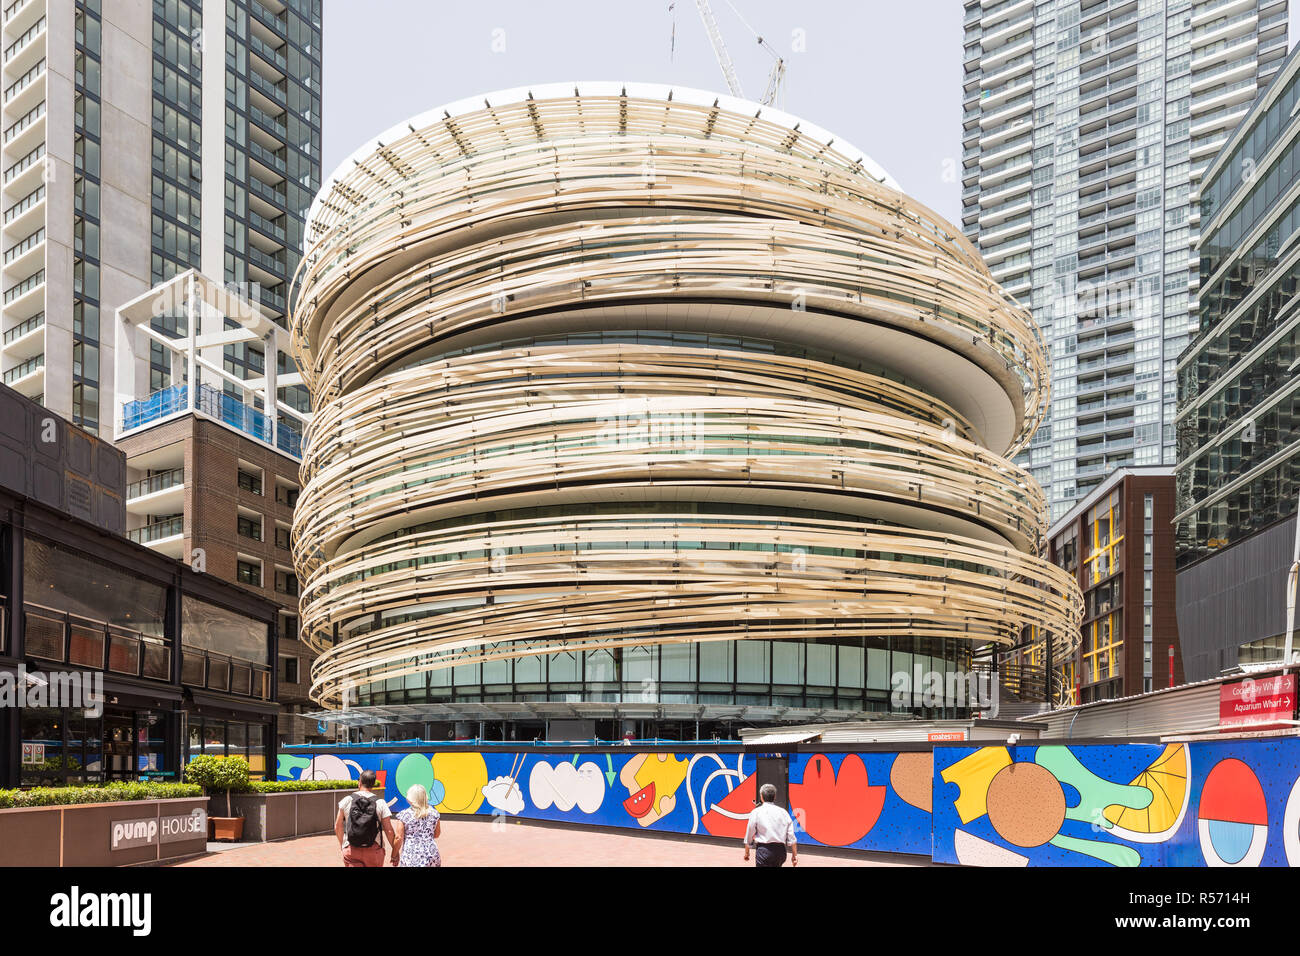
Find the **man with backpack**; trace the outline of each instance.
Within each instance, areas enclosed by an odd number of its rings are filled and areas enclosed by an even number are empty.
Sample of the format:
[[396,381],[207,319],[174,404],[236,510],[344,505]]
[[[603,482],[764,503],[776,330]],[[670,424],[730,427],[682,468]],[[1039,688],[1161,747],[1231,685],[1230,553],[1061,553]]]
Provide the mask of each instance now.
[[373,792],[377,774],[370,769],[361,772],[358,790],[340,801],[335,823],[335,834],[342,848],[344,865],[348,867],[383,867],[385,862],[384,848],[380,836],[381,829],[387,835],[391,846],[395,841],[395,833],[391,820],[391,810],[383,799]]

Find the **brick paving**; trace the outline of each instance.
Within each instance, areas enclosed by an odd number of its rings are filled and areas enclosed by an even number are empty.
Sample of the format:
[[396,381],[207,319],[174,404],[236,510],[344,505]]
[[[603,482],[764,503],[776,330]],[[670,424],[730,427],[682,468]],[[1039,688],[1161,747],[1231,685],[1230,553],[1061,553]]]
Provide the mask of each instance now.
[[[520,822],[494,828],[492,820],[445,819],[438,843],[444,866],[475,867],[508,866],[671,866],[682,867],[753,866],[743,861],[740,843],[724,846],[689,837],[664,837],[614,831],[590,831],[544,826]],[[219,867],[279,866],[329,867],[342,865],[337,843],[332,833],[269,843],[222,847],[220,851],[181,862],[176,866]],[[927,861],[892,856],[818,852],[801,853],[799,867],[886,866],[928,865]]]

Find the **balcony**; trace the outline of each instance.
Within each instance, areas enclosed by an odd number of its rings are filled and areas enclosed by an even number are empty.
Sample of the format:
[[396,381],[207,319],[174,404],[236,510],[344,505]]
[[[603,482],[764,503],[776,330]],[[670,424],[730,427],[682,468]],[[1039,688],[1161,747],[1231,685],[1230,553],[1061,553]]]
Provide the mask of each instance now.
[[3,103],[5,107],[15,110],[21,109],[24,104],[18,99],[24,92],[35,89],[36,82],[45,75],[46,59],[43,57],[25,73],[3,90]]
[[45,15],[40,18],[3,51],[3,65],[6,70],[16,72],[25,71],[30,64],[25,62],[24,54],[29,51],[35,49],[34,41],[45,32],[47,21]]
[[17,233],[36,226],[38,222],[38,211],[44,202],[46,193],[45,187],[43,184],[6,209],[3,219],[3,223],[6,228],[11,228]]
[[174,468],[127,484],[127,512],[134,515],[145,516],[156,514],[175,515],[184,509],[184,468]]
[[[28,148],[34,145],[34,138],[39,130],[39,126],[46,113],[46,101],[41,101],[3,131],[3,143],[5,147],[21,152],[26,144]],[[32,133],[32,137],[25,136],[28,132]]]
[[42,226],[6,250],[3,255],[3,266],[6,271],[13,266],[20,266],[29,253],[37,252],[45,241],[45,230]]
[[182,683],[189,686],[263,700],[270,700],[270,668],[259,664],[186,645],[182,652]]
[[283,119],[272,115],[249,103],[247,109],[249,117],[267,133],[272,135],[275,140],[282,141],[287,138],[287,126]]
[[19,318],[23,319],[42,311],[43,293],[45,281],[45,270],[42,268],[6,290],[3,296],[3,303],[12,318]]
[[42,371],[44,367],[44,354],[42,353],[4,372],[3,377],[4,384],[16,388],[26,378]]
[[27,655],[38,659],[132,677],[163,681],[171,680],[171,649],[163,639],[116,625],[80,617],[28,602],[24,608],[24,648]]
[[281,151],[273,151],[264,147],[258,143],[250,140],[248,144],[248,151],[250,158],[263,166],[274,175],[278,173],[281,180],[285,177],[287,169],[286,160]]
[[42,142],[26,155],[5,170],[3,174],[3,185],[6,189],[13,185],[17,185],[17,181],[29,170],[44,168],[40,161],[45,156],[45,144]]
[[24,30],[38,15],[44,12],[43,5],[32,0],[12,0],[3,10],[2,19],[4,28],[11,33]]
[[162,521],[150,523],[138,528],[128,531],[128,538],[135,543],[152,546],[167,542],[168,543],[183,536],[183,529],[184,520],[182,516],[176,516]]
[[287,70],[287,61],[284,53],[254,35],[249,34],[249,49],[256,54],[270,67],[279,72],[283,76]]
[[5,356],[12,360],[27,360],[43,354],[45,340],[42,331],[45,326],[45,312],[41,311],[4,332],[3,343]]
[[271,221],[250,208],[248,215],[249,222],[256,232],[269,241],[267,247],[262,250],[271,254],[284,247],[286,236],[284,226]]
[[283,254],[270,255],[250,245],[247,251],[247,256],[249,263],[261,269],[267,277],[266,285],[279,285],[287,276],[287,265]]
[[247,181],[250,199],[255,199],[266,204],[262,214],[268,218],[273,219],[283,214],[286,210],[287,197],[284,189],[268,185],[255,176],[250,176]]
[[288,24],[283,17],[270,9],[258,0],[250,0],[249,8],[256,20],[266,26],[275,34],[283,39],[287,39]]
[[137,500],[172,488],[183,487],[184,481],[184,473],[182,468],[176,468],[132,482],[127,485],[127,500]]
[[287,107],[287,89],[285,81],[273,82],[267,79],[255,71],[250,71],[247,77],[251,89],[257,92],[273,105],[271,113],[277,116],[283,114]]
[[277,429],[276,444],[279,449],[286,454],[297,459],[302,459],[302,437],[301,432],[281,422]]
[[[265,413],[214,387],[205,384],[199,386],[195,410],[226,425],[268,444],[272,441],[271,419]],[[171,416],[188,411],[188,385],[178,385],[153,393],[147,398],[126,403],[123,408],[122,433],[147,426]],[[289,426],[280,425],[276,446],[295,457],[301,457],[301,435]]]

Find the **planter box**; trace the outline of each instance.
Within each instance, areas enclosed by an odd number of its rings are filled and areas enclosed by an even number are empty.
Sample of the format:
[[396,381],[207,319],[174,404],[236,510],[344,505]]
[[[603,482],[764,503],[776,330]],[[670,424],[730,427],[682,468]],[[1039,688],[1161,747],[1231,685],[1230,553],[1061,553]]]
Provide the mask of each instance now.
[[232,812],[244,818],[244,841],[267,841],[299,836],[332,832],[339,801],[356,790],[346,789],[265,794],[249,793],[231,795]]
[[0,809],[0,866],[86,866],[91,867],[120,866],[159,861],[205,852],[207,841],[207,797],[183,798],[9,809]]
[[237,842],[241,840],[244,828],[244,817],[234,816],[236,817],[209,817],[210,831],[209,835],[211,840]]

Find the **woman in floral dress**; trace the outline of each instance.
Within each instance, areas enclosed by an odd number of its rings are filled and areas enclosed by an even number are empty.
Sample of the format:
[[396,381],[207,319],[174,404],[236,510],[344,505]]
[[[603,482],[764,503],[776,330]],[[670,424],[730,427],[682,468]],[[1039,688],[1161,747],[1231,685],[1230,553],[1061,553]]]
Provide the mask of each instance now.
[[429,805],[426,788],[417,784],[410,787],[406,795],[409,806],[393,817],[399,828],[392,847],[391,862],[393,866],[410,867],[437,867],[441,865],[440,855],[435,840],[441,835],[439,813]]

